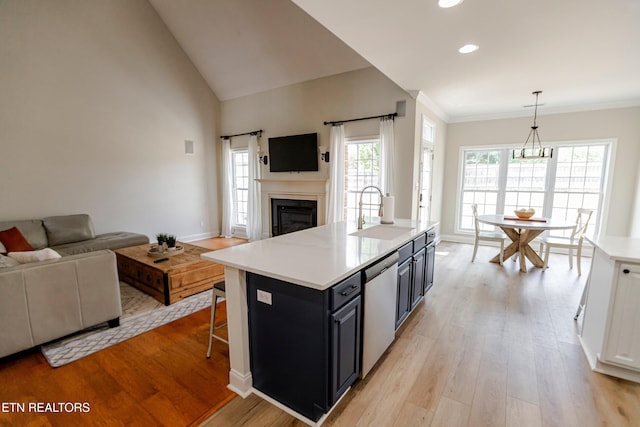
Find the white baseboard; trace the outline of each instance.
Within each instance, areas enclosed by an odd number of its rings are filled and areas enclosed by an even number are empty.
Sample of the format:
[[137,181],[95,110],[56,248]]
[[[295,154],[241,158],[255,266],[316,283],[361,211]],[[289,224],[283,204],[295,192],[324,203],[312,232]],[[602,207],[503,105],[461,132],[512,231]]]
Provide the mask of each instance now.
[[219,237],[220,235],[219,230],[218,232],[214,231],[212,232],[201,233],[189,235],[179,237],[178,240],[187,243],[199,240],[202,240],[215,237]]

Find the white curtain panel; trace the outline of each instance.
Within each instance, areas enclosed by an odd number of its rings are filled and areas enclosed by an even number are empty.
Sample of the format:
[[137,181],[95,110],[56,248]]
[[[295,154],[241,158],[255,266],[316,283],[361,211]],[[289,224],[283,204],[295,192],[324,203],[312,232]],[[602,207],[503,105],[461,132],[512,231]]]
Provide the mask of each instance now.
[[258,146],[257,135],[251,135],[249,140],[248,149],[248,191],[247,234],[249,241],[261,240],[262,228],[262,221],[260,183],[257,181],[260,177],[260,168],[258,156],[259,149]]
[[381,119],[380,124],[380,132],[381,162],[380,169],[382,190],[386,193],[393,195],[395,190],[394,185],[394,132],[394,121],[392,117],[390,118],[386,117]]
[[344,213],[344,186],[345,170],[344,147],[344,125],[340,124],[331,126],[330,135],[330,153],[331,157],[330,164],[330,176],[328,189],[327,220],[328,224],[335,222],[342,221]]
[[232,226],[234,215],[233,190],[233,177],[232,156],[230,146],[230,139],[222,139],[222,162],[223,168],[222,215],[222,237],[232,237]]

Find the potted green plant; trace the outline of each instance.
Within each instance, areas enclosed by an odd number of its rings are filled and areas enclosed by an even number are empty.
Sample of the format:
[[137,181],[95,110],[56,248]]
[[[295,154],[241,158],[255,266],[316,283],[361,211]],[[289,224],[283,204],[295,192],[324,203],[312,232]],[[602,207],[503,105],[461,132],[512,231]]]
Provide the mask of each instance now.
[[169,236],[165,233],[158,233],[156,236],[157,241],[158,245],[158,252],[163,252],[167,249],[168,245],[167,241],[168,237]]
[[166,242],[169,250],[175,250],[176,248],[176,237],[173,235],[167,235],[166,238]]

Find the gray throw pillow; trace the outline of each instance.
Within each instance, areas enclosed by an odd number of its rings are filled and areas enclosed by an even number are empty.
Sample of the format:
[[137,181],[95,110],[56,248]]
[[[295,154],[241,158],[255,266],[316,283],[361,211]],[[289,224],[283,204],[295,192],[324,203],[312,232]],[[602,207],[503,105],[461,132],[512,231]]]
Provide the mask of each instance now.
[[90,216],[86,214],[78,214],[76,215],[69,215],[48,217],[43,219],[43,224],[46,230],[49,246],[54,246],[87,240],[96,238],[93,225]]

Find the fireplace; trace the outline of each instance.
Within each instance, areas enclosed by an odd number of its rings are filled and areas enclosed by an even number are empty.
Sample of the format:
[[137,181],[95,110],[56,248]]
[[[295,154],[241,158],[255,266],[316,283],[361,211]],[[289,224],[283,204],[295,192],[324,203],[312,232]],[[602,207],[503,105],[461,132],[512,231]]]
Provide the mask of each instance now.
[[271,216],[272,236],[285,234],[317,226],[317,201],[312,200],[278,199],[272,198],[271,203],[272,214]]

